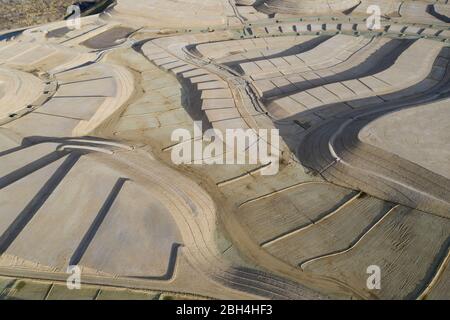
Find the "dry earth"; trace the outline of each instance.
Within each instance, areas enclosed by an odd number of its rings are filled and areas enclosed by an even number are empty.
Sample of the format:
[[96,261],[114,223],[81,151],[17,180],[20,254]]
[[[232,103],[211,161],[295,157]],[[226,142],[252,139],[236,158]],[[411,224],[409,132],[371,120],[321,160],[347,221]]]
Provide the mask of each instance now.
[[[69,264],[82,267],[83,284],[191,294],[215,298],[278,299],[450,299],[450,166],[448,137],[450,113],[450,6],[447,1],[325,0],[182,0],[121,0],[106,13],[82,19],[81,29],[69,29],[64,21],[33,27],[0,43],[0,276],[64,282]],[[171,135],[176,128],[194,132],[194,121],[202,121],[204,129],[280,129],[280,162],[279,174],[266,177],[264,163],[231,165],[173,164],[171,151],[190,143],[173,141]],[[378,4],[383,14],[380,31],[369,28],[366,23],[368,5]],[[381,269],[381,289],[367,287],[368,267],[377,266]],[[227,145],[217,157],[233,153]],[[236,150],[244,154],[253,145]],[[212,160],[206,154],[194,160]],[[261,133],[258,141],[268,141]]]
[[58,20],[61,20],[64,16],[66,12],[66,8],[75,1],[70,0],[0,0],[0,30],[11,29],[47,23]]

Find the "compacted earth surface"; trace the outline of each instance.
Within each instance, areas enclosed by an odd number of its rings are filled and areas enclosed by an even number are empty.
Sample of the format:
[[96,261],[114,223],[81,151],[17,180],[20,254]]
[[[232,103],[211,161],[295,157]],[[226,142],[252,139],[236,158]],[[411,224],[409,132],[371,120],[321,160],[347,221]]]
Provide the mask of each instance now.
[[[370,0],[119,0],[100,14],[82,18],[78,28],[59,20],[0,35],[0,298],[73,299],[184,297],[226,299],[450,299],[450,99],[450,5],[448,1]],[[69,293],[63,287],[73,267],[79,269],[82,291]],[[248,135],[256,139],[234,144],[218,134],[234,129],[236,136]],[[270,161],[249,161],[251,151],[269,149]],[[373,4],[380,8],[379,25],[367,23],[375,18],[369,9]],[[26,3],[36,11],[44,1],[24,1],[16,10]],[[180,151],[191,156],[179,162]],[[2,0],[1,10],[11,7]],[[31,19],[26,24],[42,23]]]

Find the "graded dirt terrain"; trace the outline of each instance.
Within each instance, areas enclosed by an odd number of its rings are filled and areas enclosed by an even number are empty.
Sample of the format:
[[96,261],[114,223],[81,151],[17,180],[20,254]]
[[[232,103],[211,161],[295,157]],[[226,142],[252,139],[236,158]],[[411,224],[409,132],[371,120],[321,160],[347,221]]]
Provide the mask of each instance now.
[[[217,298],[272,299],[449,299],[450,191],[449,125],[450,33],[448,1],[337,1],[120,0],[101,14],[83,18],[80,30],[71,28],[63,21],[29,28],[13,36],[5,33],[0,44],[0,277],[37,279],[48,290],[52,282],[65,282],[67,266],[80,265],[83,283],[98,293],[101,286]],[[172,140],[173,130],[182,129],[193,134],[195,121],[202,121],[203,130],[253,129],[259,142],[268,142],[259,129],[279,129],[279,173],[264,176],[267,163],[228,165],[194,163],[212,159],[202,155],[181,166],[172,162],[172,152],[193,141],[207,147],[208,141],[194,138],[183,142]],[[379,31],[367,27],[367,6],[378,4],[383,14]],[[381,267],[381,290],[367,288],[368,267]],[[226,143],[220,158],[233,152]],[[247,145],[237,151],[243,153],[255,145]]]

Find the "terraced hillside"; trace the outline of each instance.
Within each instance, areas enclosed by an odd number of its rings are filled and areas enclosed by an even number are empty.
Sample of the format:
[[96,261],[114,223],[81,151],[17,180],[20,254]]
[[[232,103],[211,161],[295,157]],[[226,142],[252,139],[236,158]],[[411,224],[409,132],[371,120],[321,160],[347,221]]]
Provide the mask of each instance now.
[[0,0],[0,15],[2,19],[0,21],[0,30],[8,29],[12,29],[47,23],[57,20],[61,20],[65,16],[67,7],[75,2],[71,0]]
[[[307,1],[185,0],[182,18],[175,14],[181,1],[149,0],[121,0],[104,14],[82,18],[82,29],[71,29],[63,21],[36,27],[0,41],[0,276],[33,278],[42,281],[64,281],[69,264],[82,267],[84,285],[109,286],[221,298],[280,299],[449,299],[450,191],[449,107],[450,55],[450,5],[445,1]],[[281,134],[279,172],[275,175],[263,175],[267,163],[222,165],[203,155],[182,166],[172,162],[173,151],[186,143],[210,144],[202,138],[178,142],[171,138],[175,129],[193,133],[199,120],[204,130],[253,129],[259,142],[268,140],[259,129],[278,129]],[[367,6],[379,4],[382,14],[380,31],[367,27]],[[366,285],[370,265],[381,269],[381,288],[373,290]],[[214,157],[234,157],[234,148],[219,140],[224,149]],[[237,147],[238,157],[255,146]]]

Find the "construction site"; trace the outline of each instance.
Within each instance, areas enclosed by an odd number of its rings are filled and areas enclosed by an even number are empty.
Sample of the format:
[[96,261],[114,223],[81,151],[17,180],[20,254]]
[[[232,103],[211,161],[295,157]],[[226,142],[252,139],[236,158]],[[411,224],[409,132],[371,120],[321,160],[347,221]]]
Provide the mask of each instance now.
[[[1,27],[0,36],[0,297],[4,299],[174,299],[374,300],[449,300],[450,292],[450,2],[444,0],[116,0],[99,9],[68,16],[65,8],[50,20]],[[211,150],[208,134],[228,131],[252,133],[256,139],[237,145],[215,138],[216,153],[195,153],[196,146]],[[67,270],[74,266],[80,267],[82,290],[66,290]],[[264,146],[272,157],[265,162],[235,161]],[[188,144],[192,151],[192,162],[175,163],[173,155]],[[381,271],[379,282],[369,286],[370,269]],[[174,140],[174,131],[189,134],[188,140]],[[280,141],[270,140],[263,133],[276,131]],[[276,173],[264,172],[276,161]]]

